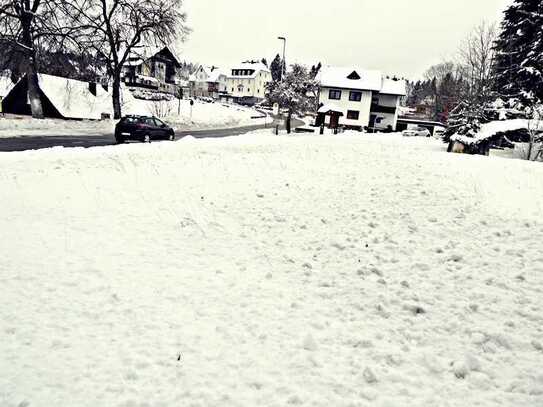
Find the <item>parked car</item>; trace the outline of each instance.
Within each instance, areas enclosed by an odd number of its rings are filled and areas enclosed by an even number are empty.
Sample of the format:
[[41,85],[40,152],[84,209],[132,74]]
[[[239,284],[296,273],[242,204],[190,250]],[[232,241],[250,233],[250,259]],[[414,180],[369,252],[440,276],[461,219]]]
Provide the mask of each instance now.
[[410,137],[418,136],[419,137],[430,137],[431,135],[430,131],[427,129],[423,127],[415,127],[417,128],[408,129],[403,131],[402,134],[403,136]]
[[174,129],[156,117],[128,115],[122,118],[117,124],[115,128],[115,138],[118,143],[123,143],[128,140],[136,140],[144,142],[150,142],[158,139],[174,141],[175,139],[175,133]]

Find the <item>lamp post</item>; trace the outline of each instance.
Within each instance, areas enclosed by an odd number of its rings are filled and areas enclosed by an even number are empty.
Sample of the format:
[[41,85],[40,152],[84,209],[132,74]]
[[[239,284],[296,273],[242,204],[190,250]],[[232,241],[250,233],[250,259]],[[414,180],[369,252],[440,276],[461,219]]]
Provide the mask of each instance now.
[[282,72],[281,79],[283,79],[283,78],[286,73],[286,63],[285,59],[286,51],[286,38],[284,37],[278,37],[278,39],[283,41],[283,53],[282,68]]

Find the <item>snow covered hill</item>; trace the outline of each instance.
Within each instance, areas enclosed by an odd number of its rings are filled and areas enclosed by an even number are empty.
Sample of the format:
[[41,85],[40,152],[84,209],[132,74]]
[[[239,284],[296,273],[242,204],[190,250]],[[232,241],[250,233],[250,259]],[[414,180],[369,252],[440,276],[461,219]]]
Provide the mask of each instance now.
[[543,406],[543,167],[537,163],[444,153],[444,145],[434,140],[368,135],[278,137],[262,132],[224,140],[184,140],[174,143],[137,144],[89,149],[62,149],[0,154],[0,281],[0,405],[5,406],[384,406]]

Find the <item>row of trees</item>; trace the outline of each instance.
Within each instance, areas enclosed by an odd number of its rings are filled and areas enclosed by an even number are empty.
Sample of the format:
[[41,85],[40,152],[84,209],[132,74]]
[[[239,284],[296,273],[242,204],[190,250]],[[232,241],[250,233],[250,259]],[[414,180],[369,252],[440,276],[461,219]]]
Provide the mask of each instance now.
[[167,44],[177,39],[183,39],[189,31],[186,25],[186,16],[181,10],[183,0],[0,0],[0,47],[8,51],[10,63],[16,65],[19,71],[24,73],[28,82],[28,92],[33,118],[43,118],[43,111],[39,95],[38,78],[38,71],[47,61],[43,56],[66,55],[72,53],[95,61],[94,66],[102,66],[112,83],[112,99],[114,118],[121,118],[121,105],[120,94],[122,69],[129,57],[141,50],[143,45]]
[[495,41],[497,37],[497,27],[493,24],[482,23],[469,34],[463,42],[455,60],[442,62],[431,67],[424,73],[424,80],[408,84],[408,105],[413,106],[426,102],[431,104],[434,120],[445,121],[453,108],[463,101],[471,101],[475,103],[481,103],[489,98],[494,93],[493,84],[494,71],[493,66],[495,50]]
[[516,0],[506,11],[501,25],[482,23],[473,30],[462,43],[456,56],[452,61],[447,61],[431,67],[424,75],[424,80],[409,84],[408,104],[414,106],[430,100],[433,105],[435,119],[446,120],[451,108],[461,103],[482,106],[498,98],[505,100],[513,98],[526,105],[535,105],[543,103],[543,2],[539,0]]

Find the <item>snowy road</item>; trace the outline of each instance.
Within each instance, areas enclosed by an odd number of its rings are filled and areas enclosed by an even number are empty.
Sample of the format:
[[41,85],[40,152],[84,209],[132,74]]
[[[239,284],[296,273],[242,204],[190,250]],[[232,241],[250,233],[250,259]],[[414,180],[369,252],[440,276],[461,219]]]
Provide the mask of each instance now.
[[265,131],[238,137],[117,146],[89,149],[59,149],[0,154],[0,406],[157,407],[195,406],[428,407],[538,407],[543,405],[543,167],[539,163],[447,154],[439,141],[388,135],[362,135],[276,137]]
[[[12,137],[8,137],[0,138],[0,152],[10,152],[41,149],[61,146],[64,147],[86,147],[84,148],[112,145],[115,145],[115,140],[113,134],[72,135],[59,135]],[[190,135],[196,138],[219,138],[239,135],[255,130],[267,128],[271,128],[273,124],[264,124],[225,129],[199,130],[193,131],[183,131],[175,133],[177,139]],[[295,120],[292,126],[297,126],[303,123]]]

